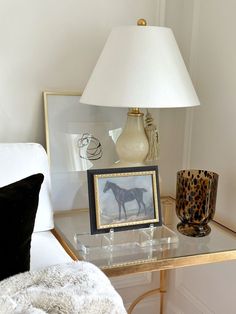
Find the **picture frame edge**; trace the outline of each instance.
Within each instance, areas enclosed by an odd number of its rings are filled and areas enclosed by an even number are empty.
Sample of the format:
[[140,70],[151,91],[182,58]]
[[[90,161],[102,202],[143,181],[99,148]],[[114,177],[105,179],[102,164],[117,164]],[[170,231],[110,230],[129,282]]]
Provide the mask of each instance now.
[[97,227],[96,206],[94,180],[95,175],[99,174],[122,173],[150,171],[155,171],[156,177],[156,191],[153,191],[153,194],[156,193],[157,201],[157,208],[154,212],[154,214],[157,209],[158,214],[158,221],[153,223],[156,226],[162,226],[163,223],[161,209],[160,193],[159,180],[159,169],[158,165],[146,165],[137,167],[107,168],[103,168],[91,169],[87,170],[88,186],[89,204],[90,226],[90,230],[91,234],[96,234],[107,233],[112,229],[115,231],[123,231],[133,229],[141,229],[147,227],[149,227],[151,223],[140,223],[115,227],[102,228],[98,229]]

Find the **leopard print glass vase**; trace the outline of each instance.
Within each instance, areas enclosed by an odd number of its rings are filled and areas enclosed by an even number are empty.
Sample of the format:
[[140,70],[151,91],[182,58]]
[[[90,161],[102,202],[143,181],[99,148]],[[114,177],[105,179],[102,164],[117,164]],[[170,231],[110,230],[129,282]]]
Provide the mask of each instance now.
[[183,234],[188,236],[199,237],[205,236],[209,234],[211,229],[207,223],[213,218],[215,211],[216,200],[218,180],[218,174],[204,170],[182,170],[177,173],[176,203],[176,213],[181,222],[177,226],[178,231]]

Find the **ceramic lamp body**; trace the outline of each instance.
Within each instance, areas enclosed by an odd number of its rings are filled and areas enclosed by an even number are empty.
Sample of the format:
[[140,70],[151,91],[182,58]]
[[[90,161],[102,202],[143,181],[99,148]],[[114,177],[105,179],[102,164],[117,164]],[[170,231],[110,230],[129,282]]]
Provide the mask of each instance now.
[[211,230],[207,223],[214,218],[215,210],[218,180],[218,175],[213,172],[202,170],[182,170],[177,173],[176,205],[176,214],[181,221],[177,227],[180,232],[188,236],[200,237],[209,234]]
[[149,146],[145,131],[144,129],[143,114],[136,115],[128,114],[126,124],[124,129],[116,143],[116,150],[120,160],[120,165],[125,166],[143,165],[143,164],[148,153]]

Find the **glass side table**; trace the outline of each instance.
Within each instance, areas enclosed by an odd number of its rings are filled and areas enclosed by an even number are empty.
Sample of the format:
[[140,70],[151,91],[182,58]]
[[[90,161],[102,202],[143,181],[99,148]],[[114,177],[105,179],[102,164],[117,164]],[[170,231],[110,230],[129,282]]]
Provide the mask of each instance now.
[[[176,268],[224,261],[236,259],[236,237],[235,233],[221,226],[214,222],[210,223],[212,232],[207,236],[202,238],[194,238],[185,236],[181,234],[176,230],[177,220],[170,220],[170,210],[175,218],[175,200],[169,197],[162,198],[162,211],[168,210],[168,221],[172,222],[172,225],[164,226],[157,230],[152,230],[154,238],[151,238],[154,242],[150,244],[150,234],[150,230],[138,231],[133,231],[116,232],[115,237],[115,245],[112,247],[109,241],[110,234],[89,236],[89,217],[88,210],[74,210],[56,213],[54,219],[56,228],[52,231],[59,241],[74,260],[86,260],[92,262],[102,270],[106,275],[111,277],[152,271],[160,271],[160,287],[144,294],[135,300],[129,308],[128,313],[131,313],[136,304],[145,297],[158,292],[161,296],[160,303],[160,313],[163,313],[163,300],[166,289],[166,280],[167,270]],[[129,232],[129,237],[123,235]],[[123,239],[129,239],[127,242]],[[105,237],[109,238],[104,240]]]

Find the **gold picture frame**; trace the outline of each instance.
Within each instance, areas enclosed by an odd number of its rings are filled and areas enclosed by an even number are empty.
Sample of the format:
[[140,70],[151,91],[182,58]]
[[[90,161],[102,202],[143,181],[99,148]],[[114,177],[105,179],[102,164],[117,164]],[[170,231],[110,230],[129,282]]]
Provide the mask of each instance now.
[[91,234],[109,232],[112,228],[115,231],[148,227],[151,225],[161,225],[162,223],[158,174],[158,166],[145,166],[141,167],[120,168],[98,169],[87,170],[89,198],[90,220]]

